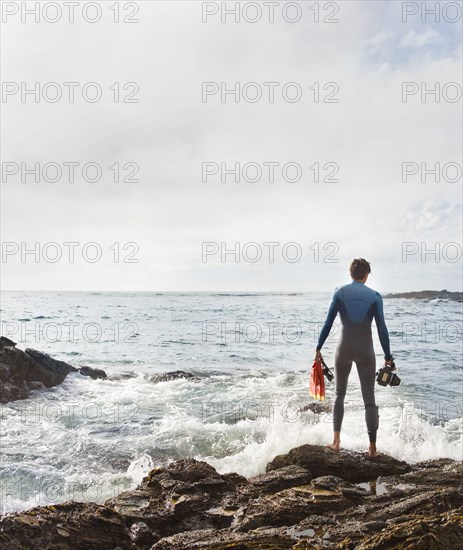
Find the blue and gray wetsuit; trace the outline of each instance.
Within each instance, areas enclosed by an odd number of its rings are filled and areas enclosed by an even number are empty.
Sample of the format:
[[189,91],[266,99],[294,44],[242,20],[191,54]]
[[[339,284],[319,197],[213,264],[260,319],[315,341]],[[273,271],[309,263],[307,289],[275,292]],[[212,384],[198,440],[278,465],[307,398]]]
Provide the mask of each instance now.
[[340,431],[344,413],[344,400],[346,392],[348,379],[353,361],[355,361],[361,385],[361,389],[365,407],[365,418],[370,441],[375,443],[379,417],[374,395],[376,363],[372,339],[371,324],[374,317],[385,359],[391,359],[388,331],[385,322],[381,295],[361,282],[352,281],[352,283],[344,285],[335,289],[325,322],[320,333],[317,349],[321,349],[327,337],[338,312],[341,318],[342,330],[335,353],[335,399],[333,407],[333,431]]

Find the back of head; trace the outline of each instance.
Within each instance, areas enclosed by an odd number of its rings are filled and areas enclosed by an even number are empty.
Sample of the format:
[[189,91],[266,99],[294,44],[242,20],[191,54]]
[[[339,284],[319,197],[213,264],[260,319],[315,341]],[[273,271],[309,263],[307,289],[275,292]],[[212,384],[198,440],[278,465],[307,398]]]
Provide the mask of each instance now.
[[350,274],[352,279],[360,281],[364,279],[366,275],[371,272],[371,267],[369,262],[363,258],[357,258],[352,261],[350,267]]

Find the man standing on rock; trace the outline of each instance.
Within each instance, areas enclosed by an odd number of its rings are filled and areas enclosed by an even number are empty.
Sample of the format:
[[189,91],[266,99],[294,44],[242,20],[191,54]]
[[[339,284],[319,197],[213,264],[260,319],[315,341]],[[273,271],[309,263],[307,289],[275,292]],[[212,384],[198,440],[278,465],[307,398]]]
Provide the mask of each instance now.
[[375,383],[376,360],[373,345],[371,326],[372,319],[375,319],[379,337],[384,353],[385,365],[391,365],[393,358],[390,352],[389,336],[384,317],[382,297],[379,293],[364,285],[371,271],[370,264],[363,258],[353,260],[350,266],[351,283],[335,288],[325,322],[320,333],[315,355],[315,359],[322,358],[321,349],[329,333],[338,311],[341,317],[342,331],[336,350],[335,359],[335,399],[333,407],[333,422],[334,440],[328,447],[335,451],[340,451],[340,434],[344,411],[344,400],[353,360],[356,364],[365,408],[365,418],[370,442],[369,449],[369,457],[377,456],[376,439],[379,417],[374,393]]

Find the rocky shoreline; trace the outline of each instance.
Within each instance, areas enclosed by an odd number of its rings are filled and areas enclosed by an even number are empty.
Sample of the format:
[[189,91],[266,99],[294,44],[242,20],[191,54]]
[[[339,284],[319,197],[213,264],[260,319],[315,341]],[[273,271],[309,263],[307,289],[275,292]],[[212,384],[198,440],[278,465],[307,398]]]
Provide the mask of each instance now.
[[434,460],[411,465],[383,454],[373,460],[360,453],[349,451],[334,452],[322,446],[303,445],[275,458],[267,466],[265,473],[247,479],[236,473],[219,474],[210,464],[192,459],[183,459],[151,470],[136,489],[124,492],[101,505],[74,501],[7,514],[0,518],[0,547],[6,550],[93,550],[163,550],[206,549],[211,550],[240,549],[355,549],[362,550],[395,549],[463,549],[462,465],[449,459]]
[[85,366],[80,368],[76,368],[63,361],[56,360],[49,355],[33,349],[27,348],[24,352],[16,347],[16,343],[4,337],[0,337],[0,404],[27,398],[32,390],[49,388],[61,384],[70,372],[79,372],[84,376],[88,376],[94,379],[107,377],[103,370]]
[[438,291],[432,290],[415,291],[400,293],[390,293],[383,296],[385,298],[400,298],[419,299],[430,300],[435,299],[450,300],[459,302],[463,302],[463,292],[454,292],[445,290]]
[[[7,550],[155,550],[205,549],[213,550],[278,549],[463,549],[462,464],[446,458],[411,465],[384,454],[372,459],[361,453],[350,451],[333,452],[326,447],[306,444],[275,457],[267,465],[265,473],[247,479],[236,473],[219,474],[209,463],[189,458],[167,463],[151,470],[136,489],[123,492],[101,504],[71,501],[7,514],[0,518],[0,548]],[[76,368],[36,350],[18,350],[14,342],[2,337],[0,341],[0,403],[26,398],[32,390],[52,387],[61,383],[71,371],[93,378],[107,378],[104,371],[87,367]],[[182,370],[153,376],[152,382],[192,376]],[[319,403],[306,406],[311,410]]]
[[[16,347],[16,343],[4,337],[0,337],[0,404],[28,398],[33,390],[41,390],[50,388],[61,384],[70,373],[75,373],[95,379],[114,379],[129,378],[136,375],[133,373],[127,373],[109,378],[104,370],[87,366],[77,368],[63,361],[57,360],[45,353],[29,348],[22,350]],[[196,376],[188,372],[180,370],[155,374],[149,378],[149,382],[156,383],[183,378],[198,380]]]

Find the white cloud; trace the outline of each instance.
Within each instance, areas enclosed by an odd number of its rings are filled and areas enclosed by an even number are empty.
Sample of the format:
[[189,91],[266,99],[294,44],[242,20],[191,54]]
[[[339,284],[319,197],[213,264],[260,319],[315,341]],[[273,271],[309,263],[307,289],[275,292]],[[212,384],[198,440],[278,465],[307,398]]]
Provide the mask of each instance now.
[[443,42],[443,37],[435,30],[431,28],[428,28],[422,32],[416,32],[413,28],[400,40],[399,47],[404,48],[411,48],[415,49],[440,44]]
[[385,42],[389,42],[390,40],[394,38],[394,33],[390,30],[384,30],[371,37],[364,41],[364,46],[370,53],[375,52],[383,46]]
[[[402,227],[407,239],[419,238],[430,226],[442,242],[455,236],[438,204],[460,204],[461,196],[459,184],[420,182],[419,176],[402,184],[401,164],[405,161],[430,162],[461,161],[460,104],[421,102],[419,94],[403,104],[400,91],[403,82],[452,82],[461,67],[458,45],[448,55],[432,60],[414,46],[435,41],[437,31],[409,32],[402,41],[414,48],[413,64],[385,62],[397,49],[396,37],[405,31],[399,13],[390,14],[385,25],[380,10],[390,10],[389,3],[343,2],[340,24],[315,24],[307,18],[296,24],[201,23],[200,2],[145,2],[137,25],[90,24],[18,24],[4,27],[4,81],[100,81],[105,87],[115,82],[136,81],[140,87],[140,104],[115,104],[110,101],[93,104],[8,103],[3,105],[3,160],[21,162],[97,161],[104,165],[134,161],[140,165],[140,183],[115,185],[108,178],[97,183],[2,183],[2,239],[8,241],[97,241],[106,245],[135,241],[140,245],[139,264],[114,264],[107,258],[96,264],[9,263],[1,265],[4,288],[203,290],[214,289],[327,290],[354,256],[370,257],[378,271],[401,267]],[[201,262],[202,241],[233,242],[298,241],[309,254],[314,243],[337,242],[339,264],[307,262],[298,264],[223,264],[219,270]],[[293,105],[284,101],[249,103],[201,102],[202,81],[232,82],[300,82],[307,99]],[[201,182],[201,163],[205,161],[226,162],[298,162],[305,168],[302,182],[246,183]],[[310,168],[315,163],[338,163],[340,183],[314,183]],[[340,103],[313,102],[313,85],[327,83],[338,83]],[[461,284],[459,266],[447,266],[454,289]],[[379,63],[365,63],[365,47],[378,53]],[[434,280],[437,271],[428,263],[422,277]],[[412,279],[394,283],[410,289],[416,287]]]

